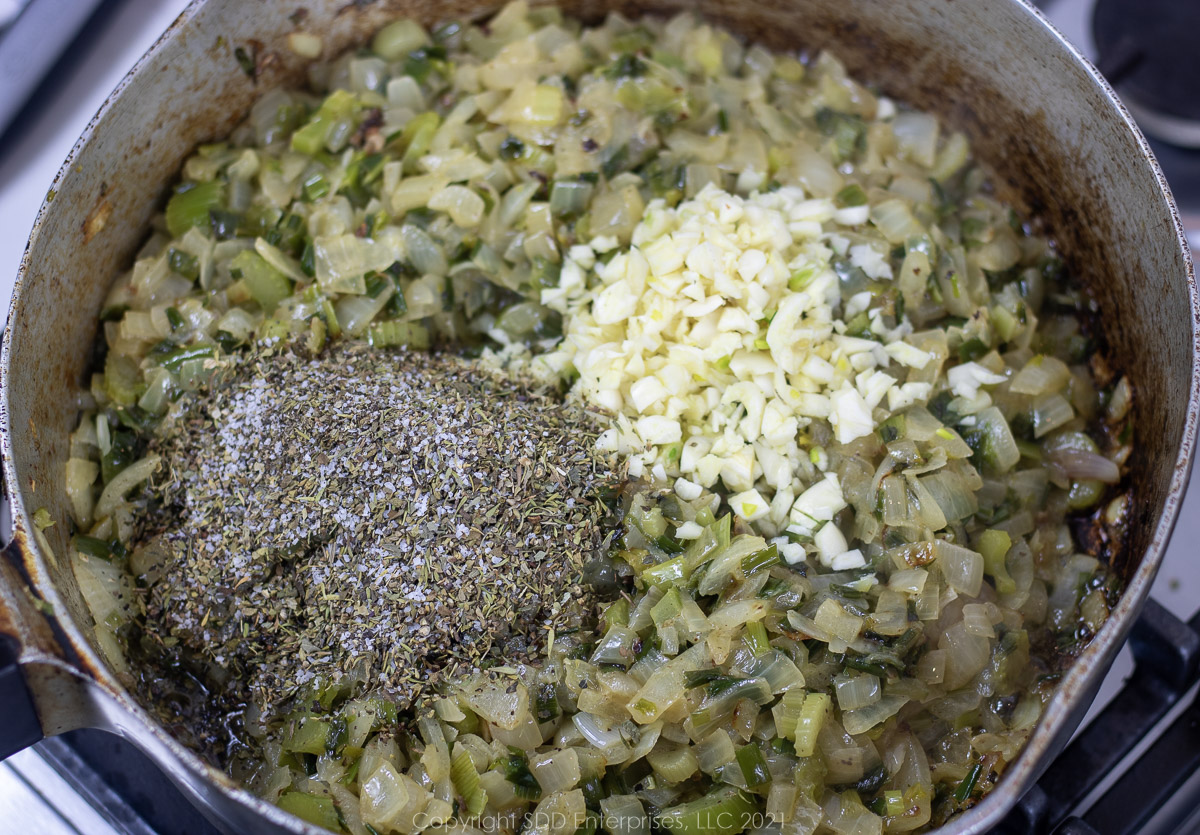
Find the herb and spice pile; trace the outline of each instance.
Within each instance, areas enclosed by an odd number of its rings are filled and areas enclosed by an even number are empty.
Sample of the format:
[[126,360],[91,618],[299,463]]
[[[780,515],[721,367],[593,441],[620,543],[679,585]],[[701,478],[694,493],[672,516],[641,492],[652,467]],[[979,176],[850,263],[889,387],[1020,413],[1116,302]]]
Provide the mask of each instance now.
[[[484,23],[392,21],[364,49],[311,67],[309,89],[267,91],[233,135],[192,154],[131,270],[117,278],[102,313],[97,365],[66,469],[77,576],[111,665],[171,731],[260,795],[312,823],[349,835],[510,832],[632,835],[647,828],[691,835],[909,832],[932,828],[981,801],[1023,748],[1065,668],[1103,624],[1121,589],[1106,560],[1121,548],[1129,498],[1121,473],[1133,449],[1130,382],[1108,367],[1087,326],[1092,307],[1036,224],[996,200],[965,136],[849,77],[833,54],[778,55],[689,15],[584,25],[552,7],[513,2]],[[291,48],[317,59],[322,38],[298,30]]]

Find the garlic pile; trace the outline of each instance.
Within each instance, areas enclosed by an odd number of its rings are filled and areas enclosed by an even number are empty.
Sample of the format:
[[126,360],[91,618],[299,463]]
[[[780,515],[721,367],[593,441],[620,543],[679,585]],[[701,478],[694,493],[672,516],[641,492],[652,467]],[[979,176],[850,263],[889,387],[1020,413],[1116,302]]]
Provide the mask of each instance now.
[[660,200],[650,202],[628,249],[616,251],[605,264],[596,257],[616,248],[612,240],[570,249],[559,286],[543,291],[542,303],[566,313],[565,337],[556,350],[538,360],[556,373],[573,366],[578,371],[577,394],[617,416],[598,443],[628,459],[632,474],[673,481],[684,498],[721,480],[730,492],[733,511],[769,534],[793,525],[808,535],[819,525],[797,498],[797,489],[817,481],[828,456],[806,440],[806,428],[815,420],[829,421],[839,444],[871,433],[889,413],[929,398],[929,383],[903,381],[907,367],[923,369],[932,355],[904,339],[913,331],[905,319],[889,331],[876,310],[869,311],[872,340],[846,334],[846,322],[867,308],[871,293],[855,294],[843,306],[832,258],[843,254],[875,280],[892,279],[887,253],[869,244],[852,245],[836,230],[867,223],[868,206],[838,209],[832,199],[808,199],[802,189],[789,186],[743,198],[710,185],[672,210]]

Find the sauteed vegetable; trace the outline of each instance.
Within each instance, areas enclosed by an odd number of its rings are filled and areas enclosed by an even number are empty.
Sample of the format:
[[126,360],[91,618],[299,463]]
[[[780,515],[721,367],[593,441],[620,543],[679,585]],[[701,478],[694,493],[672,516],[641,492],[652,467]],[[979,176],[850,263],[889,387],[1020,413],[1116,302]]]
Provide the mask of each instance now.
[[[1106,367],[1085,327],[1090,305],[1037,225],[995,200],[964,136],[849,79],[834,55],[778,55],[689,16],[583,25],[552,8],[513,2],[484,24],[392,22],[364,50],[312,68],[313,92],[270,90],[230,138],[195,151],[135,263],[109,293],[90,403],[73,438],[67,479],[76,529],[74,562],[103,649],[159,715],[258,793],[308,821],[352,835],[430,830],[629,834],[646,826],[693,835],[905,832],[937,825],[983,798],[1023,747],[1065,666],[1102,626],[1120,591],[1102,549],[1119,543],[1126,506],[1121,470],[1132,451],[1131,385]],[[548,619],[540,639],[495,646],[446,674],[373,675],[378,659],[310,625],[329,621],[329,570],[370,531],[275,542],[265,508],[278,504],[278,519],[317,519],[299,506],[357,513],[311,471],[311,448],[362,449],[354,427],[418,407],[431,388],[382,386],[376,400],[348,396],[331,409],[356,446],[287,426],[261,468],[271,490],[237,482],[237,504],[259,521],[220,541],[221,570],[203,574],[222,605],[196,611],[210,596],[177,592],[192,560],[174,553],[207,536],[191,451],[217,443],[222,419],[245,419],[249,389],[286,415],[300,380],[339,392],[411,363],[489,378],[515,398],[533,376],[562,393],[555,404],[595,455],[617,461],[619,485],[587,493],[588,562],[572,525],[550,526],[528,555],[531,565],[562,564],[540,599],[574,598],[570,620]],[[396,489],[366,491],[369,514],[415,526],[404,543],[436,541],[442,559],[463,561],[480,501],[523,501],[519,474],[509,496],[458,468],[454,437],[434,429],[423,449],[454,483],[456,536],[427,533]],[[396,646],[435,624],[457,646],[489,640],[447,606],[451,587],[417,589],[425,620],[396,621]],[[280,633],[298,672],[276,693],[251,650]],[[357,578],[381,599],[400,585],[386,570]],[[319,54],[319,36],[297,32],[297,52]],[[466,412],[483,414],[470,385],[458,387]],[[457,356],[414,361],[427,348]],[[364,629],[376,611],[348,616]]]

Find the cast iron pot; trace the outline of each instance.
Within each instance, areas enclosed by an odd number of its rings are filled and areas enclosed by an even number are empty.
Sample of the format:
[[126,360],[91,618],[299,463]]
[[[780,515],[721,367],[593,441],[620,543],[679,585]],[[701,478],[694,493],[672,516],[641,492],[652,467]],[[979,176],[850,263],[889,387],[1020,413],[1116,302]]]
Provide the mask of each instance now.
[[[1070,267],[1097,300],[1104,352],[1135,381],[1137,445],[1128,480],[1134,496],[1128,545],[1110,556],[1127,589],[1106,625],[1068,673],[1028,745],[992,794],[943,830],[956,833],[986,832],[1027,790],[1075,729],[1146,597],[1179,508],[1191,464],[1200,387],[1196,364],[1200,310],[1188,248],[1165,182],[1143,138],[1105,81],[1032,7],[1015,0],[564,0],[566,10],[591,20],[614,8],[629,15],[690,9],[776,49],[833,48],[851,73],[967,132],[978,155],[995,169],[998,195],[1047,221]],[[0,675],[6,711],[0,755],[66,730],[93,726],[126,736],[156,761],[209,818],[232,833],[314,833],[315,828],[250,795],[177,742],[136,703],[104,660],[71,569],[63,475],[79,392],[87,381],[98,312],[113,276],[130,262],[183,159],[196,144],[224,136],[239,122],[259,92],[281,83],[302,84],[303,64],[284,45],[297,3],[214,0],[193,3],[118,87],[78,141],[39,215],[23,261],[3,343],[0,444],[13,531],[0,566],[0,632],[10,638],[12,663]],[[370,3],[314,2],[301,26],[323,36],[327,59],[362,41],[392,15],[413,15],[426,23],[487,13],[500,0],[392,0]],[[233,54],[239,46],[258,60],[258,80],[248,77]],[[37,534],[31,515],[44,506],[60,523]]]

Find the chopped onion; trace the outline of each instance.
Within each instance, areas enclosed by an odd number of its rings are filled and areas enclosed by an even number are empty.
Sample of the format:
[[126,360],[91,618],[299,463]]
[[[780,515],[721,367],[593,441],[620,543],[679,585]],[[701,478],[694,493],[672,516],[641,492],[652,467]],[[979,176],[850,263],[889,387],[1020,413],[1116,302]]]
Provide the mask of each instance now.
[[551,793],[572,788],[579,783],[581,773],[577,752],[571,747],[535,757],[530,760],[530,769],[545,793]]
[[1107,409],[1109,419],[1115,422],[1124,419],[1128,412],[1132,402],[1132,387],[1127,378],[1123,376],[1113,388]]
[[376,298],[366,295],[345,295],[336,302],[334,308],[338,323],[349,336],[360,336],[371,322],[383,309],[395,291],[394,285],[388,283]]
[[919,480],[940,508],[946,521],[952,523],[974,515],[979,509],[975,493],[967,485],[957,472],[943,470],[923,477]]
[[572,715],[572,722],[588,742],[602,753],[608,766],[627,761],[631,752],[619,732],[611,723],[593,714],[581,712]]
[[1069,479],[1091,479],[1114,485],[1120,480],[1120,469],[1114,462],[1098,453],[1082,449],[1060,448],[1050,453],[1050,461],[1059,467]]
[[939,642],[938,647],[946,652],[946,666],[944,683],[947,689],[954,690],[962,687],[984,668],[990,657],[990,645],[988,639],[969,632],[964,624],[960,621],[947,629]]
[[843,715],[842,720],[847,733],[854,735],[865,733],[895,715],[909,700],[904,697],[890,694],[883,696],[876,701],[857,709],[847,710]]
[[713,731],[701,739],[695,748],[699,769],[706,774],[712,774],[718,769],[733,762],[736,752],[732,741],[728,733],[722,729]]
[[878,702],[882,694],[882,687],[880,681],[876,676],[865,673],[854,673],[836,676],[833,680],[835,692],[839,707],[844,711],[852,711]]
[[100,472],[100,468],[96,461],[73,457],[68,460],[65,477],[65,489],[72,506],[72,516],[77,526],[85,531],[92,525],[95,495],[93,486]]
[[[870,212],[871,221],[891,244],[904,243],[909,237],[924,234],[925,230],[913,214],[907,202],[899,199],[891,199],[872,206]],[[922,293],[924,288],[924,281],[922,281]],[[915,261],[912,269],[916,268]]]
[[277,270],[297,282],[306,283],[310,280],[300,267],[299,263],[265,240],[260,237],[255,239],[254,248],[265,261]]
[[762,620],[771,610],[771,605],[768,600],[756,599],[740,600],[721,606],[709,616],[709,622],[712,628],[719,628],[742,625]]
[[124,501],[125,494],[149,478],[157,469],[161,460],[159,455],[150,455],[130,465],[111,479],[105,487],[95,507],[94,515],[96,519],[103,519],[111,515],[116,508]]
[[771,650],[765,654],[754,659],[752,663],[746,668],[745,673],[748,677],[760,677],[764,679],[773,693],[779,693],[794,687],[804,687],[804,677],[793,661],[787,657],[784,653],[777,650]]
[[631,795],[613,795],[600,800],[601,814],[605,823],[605,830],[612,835],[642,835],[649,828],[645,810],[637,796]]
[[407,223],[401,229],[406,249],[407,258],[415,269],[422,274],[438,276],[444,276],[448,269],[448,264],[445,254],[429,234],[419,227]]
[[463,686],[460,692],[474,712],[490,723],[502,729],[513,730],[530,718],[528,690],[522,683],[510,688],[481,676]]
[[832,599],[826,599],[819,607],[814,618],[815,625],[832,637],[849,644],[857,639],[863,627],[864,619],[849,612],[841,605]]
[[963,606],[963,625],[967,632],[986,638],[995,638],[995,631],[993,627],[993,620],[989,615],[989,605],[972,603]]
[[[979,453],[986,467],[997,474],[1009,471],[1020,460],[1020,453],[1008,422],[997,407],[993,406],[980,411],[975,417],[975,431],[979,437]],[[1069,411],[1070,406],[1066,404]]]
[[978,596],[982,585],[984,562],[980,553],[937,539],[933,544],[937,564],[948,585],[957,592],[972,597]]
[[390,247],[348,233],[340,235],[314,238],[314,263],[317,281],[326,293],[337,293],[360,294],[365,293],[364,275],[369,272],[384,270],[396,260],[395,253]]
[[1071,376],[1069,367],[1063,362],[1055,357],[1040,354],[1033,357],[1014,377],[1010,385],[1010,391],[1015,394],[1032,395],[1041,395],[1060,391],[1068,382]]
[[1040,438],[1072,420],[1076,416],[1069,401],[1059,393],[1053,393],[1039,397],[1034,402],[1032,408],[1032,420],[1035,438]]
[[921,593],[928,577],[928,571],[917,569],[906,569],[893,572],[888,579],[889,588],[911,595],[917,595]]
[[935,161],[939,128],[938,119],[928,114],[913,112],[904,112],[897,115],[892,121],[892,129],[902,152],[915,162],[931,168]]
[[693,646],[675,658],[658,668],[649,678],[630,702],[629,711],[632,717],[641,724],[648,724],[658,718],[684,695],[684,681],[686,672],[699,667],[708,660],[705,645],[699,644]]

